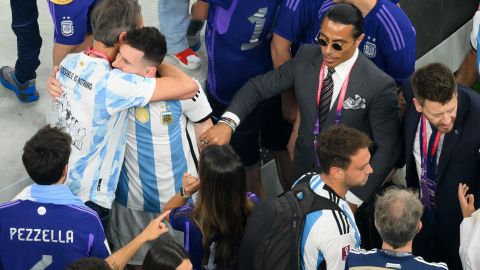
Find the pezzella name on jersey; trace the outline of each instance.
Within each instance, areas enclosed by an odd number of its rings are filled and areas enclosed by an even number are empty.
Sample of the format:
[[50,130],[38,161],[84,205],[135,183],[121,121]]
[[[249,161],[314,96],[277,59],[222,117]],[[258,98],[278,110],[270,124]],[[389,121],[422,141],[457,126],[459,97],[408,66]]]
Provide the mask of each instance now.
[[27,228],[18,228],[10,227],[10,240],[24,241],[31,242],[57,243],[73,243],[74,239],[74,232],[71,230],[64,231],[60,230],[41,229]]

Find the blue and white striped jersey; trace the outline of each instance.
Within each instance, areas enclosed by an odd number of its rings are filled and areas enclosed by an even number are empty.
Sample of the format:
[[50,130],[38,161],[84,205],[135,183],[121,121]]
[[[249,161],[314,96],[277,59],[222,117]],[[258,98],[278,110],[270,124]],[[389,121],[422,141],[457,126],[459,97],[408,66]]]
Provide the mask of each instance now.
[[347,262],[345,266],[345,270],[351,270],[374,269],[380,270],[397,269],[434,270],[442,270],[449,269],[445,263],[431,263],[427,262],[421,258],[408,253],[404,253],[396,255],[390,254],[387,251],[374,249],[369,251],[358,249],[352,249],[348,255]]
[[0,204],[0,269],[63,269],[78,259],[92,256],[102,258],[108,257],[110,253],[101,223],[96,213],[85,205],[64,185],[34,185],[25,188],[12,202]]
[[113,201],[123,158],[125,146],[128,108],[136,106],[145,106],[149,101],[155,88],[155,79],[124,73],[118,70],[112,70],[108,62],[100,58],[93,58],[81,53],[69,54],[61,63],[57,78],[62,85],[63,91],[62,95],[55,104],[58,114],[57,118],[52,120],[54,125],[65,129],[72,137],[72,152],[69,162],[69,171],[66,183],[74,193],[84,201],[91,201],[105,208],[110,208]]
[[161,101],[152,103],[144,107],[136,107],[129,110],[129,119],[127,133],[127,144],[124,163],[121,172],[117,192],[116,201],[122,205],[131,209],[149,212],[161,212],[163,206],[181,187],[183,174],[187,172],[197,177],[197,164],[198,150],[196,138],[193,128],[193,123],[208,119],[212,111],[205,94],[201,88],[192,99],[184,100]]
[[318,195],[337,203],[344,212],[339,212],[335,210],[321,210],[311,213],[306,216],[300,244],[301,268],[310,270],[317,269],[322,263],[326,264],[326,269],[344,269],[345,263],[349,250],[352,248],[360,246],[360,234],[355,222],[354,216],[347,202],[341,198],[328,186],[323,182],[319,175],[315,175],[310,180],[310,185],[313,191]]

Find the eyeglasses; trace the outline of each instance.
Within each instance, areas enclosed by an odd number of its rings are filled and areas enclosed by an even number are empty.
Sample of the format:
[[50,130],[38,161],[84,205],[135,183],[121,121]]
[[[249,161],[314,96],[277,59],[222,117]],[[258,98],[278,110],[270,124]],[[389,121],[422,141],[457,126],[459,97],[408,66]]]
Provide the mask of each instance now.
[[[345,49],[356,41],[356,39],[355,39],[350,42],[345,44],[343,44],[340,42],[333,41],[331,45],[333,49],[337,51],[341,51],[344,49]],[[328,40],[319,36],[317,36],[316,39],[316,41],[320,46],[325,47],[330,43]]]

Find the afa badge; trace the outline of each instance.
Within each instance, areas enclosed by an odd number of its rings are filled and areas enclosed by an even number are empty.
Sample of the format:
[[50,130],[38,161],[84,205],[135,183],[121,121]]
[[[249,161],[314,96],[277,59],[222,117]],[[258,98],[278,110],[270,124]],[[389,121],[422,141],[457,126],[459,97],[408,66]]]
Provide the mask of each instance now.
[[364,55],[370,58],[374,58],[376,55],[376,45],[377,44],[366,41],[365,45],[364,43],[363,51]]
[[172,112],[170,111],[165,111],[161,113],[161,124],[165,125],[169,125],[173,123],[174,117]]
[[61,23],[61,31],[62,35],[68,37],[68,36],[72,36],[74,33],[74,28],[73,21],[69,19],[71,18],[68,15],[67,17],[63,17]]
[[136,107],[135,110],[135,116],[136,120],[142,124],[146,124],[150,120],[149,117],[149,111],[147,108],[141,107]]

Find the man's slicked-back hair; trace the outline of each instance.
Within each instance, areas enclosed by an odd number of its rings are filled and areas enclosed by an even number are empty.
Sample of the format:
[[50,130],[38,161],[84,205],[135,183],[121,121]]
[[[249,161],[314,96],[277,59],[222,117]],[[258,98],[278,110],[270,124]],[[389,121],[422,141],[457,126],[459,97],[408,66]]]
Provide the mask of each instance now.
[[371,141],[366,134],[353,128],[342,125],[330,127],[319,135],[317,138],[317,154],[322,172],[328,175],[331,167],[338,167],[346,170],[350,164],[352,156],[358,153],[360,149],[370,147]]
[[440,63],[431,63],[417,70],[412,77],[412,85],[414,96],[423,107],[425,100],[445,104],[453,98],[457,88],[454,75],[448,67]]
[[346,25],[353,25],[353,38],[357,38],[364,33],[364,19],[360,10],[353,4],[341,2],[336,4],[327,12],[325,17],[334,22]]
[[26,143],[23,149],[22,161],[28,174],[35,183],[42,185],[50,185],[58,182],[62,176],[69,159],[71,151],[71,139],[70,135],[55,127],[51,127],[48,125],[41,129],[30,139]]
[[375,225],[383,241],[391,246],[395,249],[405,246],[410,240],[413,240],[418,231],[418,226],[423,213],[423,206],[419,198],[418,194],[410,190],[396,187],[391,187],[382,195],[377,197],[375,205]]
[[154,66],[156,66],[162,63],[167,51],[165,38],[156,27],[144,27],[142,28],[128,31],[126,36],[124,40],[125,44],[126,44],[140,51],[144,52],[143,60]]
[[126,32],[130,30],[136,29],[141,18],[141,8],[138,2],[134,0],[101,0],[94,8],[91,14],[92,31],[95,40],[103,43],[108,47],[113,47],[119,40],[119,36],[122,32]]

